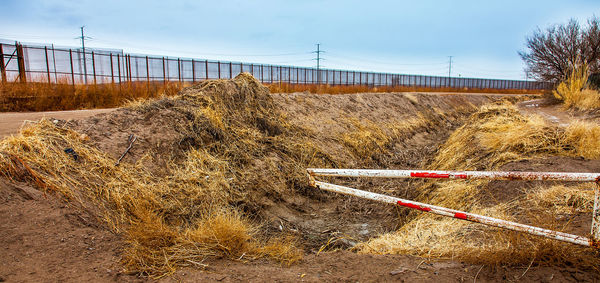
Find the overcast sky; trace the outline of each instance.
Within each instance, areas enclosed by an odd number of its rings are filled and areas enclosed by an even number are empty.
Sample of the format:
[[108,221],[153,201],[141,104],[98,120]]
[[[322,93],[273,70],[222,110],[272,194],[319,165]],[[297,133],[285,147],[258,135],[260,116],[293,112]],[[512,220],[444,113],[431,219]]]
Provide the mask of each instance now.
[[453,56],[452,76],[519,79],[524,79],[523,63],[516,52],[524,49],[525,38],[538,27],[544,28],[555,23],[564,23],[572,17],[583,22],[595,14],[600,16],[600,0],[481,1],[434,1],[430,0],[404,1],[349,0],[343,1],[306,0],[290,1],[261,0],[257,1],[226,0],[216,1],[160,1],[66,0],[60,1],[22,0],[0,0],[0,39],[71,46],[78,46],[79,27],[85,25],[86,35],[92,37],[85,46],[123,49],[125,52],[301,66],[314,66],[315,43],[321,43],[325,67],[330,68],[432,75],[448,75],[448,56]]

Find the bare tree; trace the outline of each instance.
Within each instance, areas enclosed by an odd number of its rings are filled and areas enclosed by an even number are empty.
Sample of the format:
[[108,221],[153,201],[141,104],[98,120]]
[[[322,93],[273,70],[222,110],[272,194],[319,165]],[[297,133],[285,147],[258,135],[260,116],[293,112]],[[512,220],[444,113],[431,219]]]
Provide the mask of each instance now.
[[591,73],[596,73],[600,72],[600,22],[599,18],[595,16],[588,20],[587,24],[583,29],[576,20],[572,19],[566,24],[552,26],[543,31],[538,28],[526,41],[527,51],[520,51],[519,54],[526,64],[526,70],[534,79],[546,81],[557,82],[565,79],[574,67],[583,63],[587,64]]

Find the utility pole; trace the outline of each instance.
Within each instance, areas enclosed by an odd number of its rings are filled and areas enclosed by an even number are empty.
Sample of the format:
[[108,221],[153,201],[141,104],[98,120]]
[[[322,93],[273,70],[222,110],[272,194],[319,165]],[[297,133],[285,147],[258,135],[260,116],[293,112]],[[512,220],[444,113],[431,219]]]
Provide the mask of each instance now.
[[317,72],[317,84],[320,84],[321,80],[320,71],[320,60],[322,60],[322,57],[321,59],[320,54],[324,52],[320,50],[320,43],[318,43],[317,45],[316,43],[317,49],[317,50],[312,52],[312,53],[316,53],[316,58],[312,60],[316,60],[317,62],[317,68],[316,66]]
[[81,39],[82,47],[83,59],[84,75],[84,79],[86,85],[87,83],[87,65],[85,49],[85,39],[90,37],[86,37],[84,34],[84,27],[86,26],[81,26],[81,37],[77,37],[80,39]]
[[452,57],[454,56],[448,56],[449,58],[449,67],[448,76],[449,78],[451,77],[452,61]]

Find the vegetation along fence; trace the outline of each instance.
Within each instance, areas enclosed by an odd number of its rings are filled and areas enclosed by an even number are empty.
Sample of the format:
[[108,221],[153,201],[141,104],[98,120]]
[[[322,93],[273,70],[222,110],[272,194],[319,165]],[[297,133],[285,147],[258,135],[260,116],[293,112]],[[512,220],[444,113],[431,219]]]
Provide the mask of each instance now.
[[492,89],[548,89],[552,87],[552,83],[532,81],[450,77],[398,74],[298,67],[236,62],[226,62],[200,59],[180,58],[127,54],[120,50],[94,49],[86,48],[85,52],[80,48],[55,48],[54,46],[24,45],[17,42],[13,44],[0,44],[0,69],[2,82],[30,81],[54,83],[60,82],[78,84],[115,83],[139,81],[164,81],[195,82],[205,80],[222,78],[227,79],[232,78],[242,72],[248,72],[264,83],[315,84],[346,85],[423,87],[428,88],[469,88]]

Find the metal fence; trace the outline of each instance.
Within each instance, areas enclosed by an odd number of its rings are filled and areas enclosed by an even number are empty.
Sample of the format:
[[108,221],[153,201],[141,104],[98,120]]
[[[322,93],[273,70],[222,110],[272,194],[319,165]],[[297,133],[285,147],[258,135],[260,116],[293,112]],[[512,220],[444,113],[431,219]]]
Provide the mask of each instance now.
[[85,52],[80,48],[55,48],[54,46],[24,45],[17,42],[13,44],[0,44],[0,68],[2,82],[30,81],[54,83],[60,82],[76,84],[119,83],[139,81],[164,81],[195,82],[204,80],[221,78],[226,79],[232,78],[242,72],[248,72],[264,83],[315,84],[341,85],[390,86],[437,88],[521,89],[548,89],[552,87],[552,83],[531,81],[449,77],[368,72],[328,69],[323,69],[236,62],[229,62],[199,59],[163,57],[156,56],[127,54],[121,51],[86,48]]

